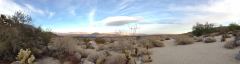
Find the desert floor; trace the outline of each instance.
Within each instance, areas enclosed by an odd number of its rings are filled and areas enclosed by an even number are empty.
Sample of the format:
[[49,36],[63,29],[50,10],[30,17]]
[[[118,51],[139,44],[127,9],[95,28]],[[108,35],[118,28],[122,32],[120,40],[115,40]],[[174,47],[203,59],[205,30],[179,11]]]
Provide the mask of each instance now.
[[[165,47],[157,48],[155,48],[151,49],[152,53],[152,56],[153,62],[149,63],[152,64],[240,64],[240,61],[236,60],[235,60],[234,56],[240,51],[240,47],[233,49],[226,49],[223,47],[224,43],[219,41],[221,39],[218,37],[214,37],[218,39],[218,41],[213,43],[211,43],[195,42],[194,44],[186,45],[175,45],[173,39],[165,41],[164,40]],[[231,37],[230,39],[232,39]]]

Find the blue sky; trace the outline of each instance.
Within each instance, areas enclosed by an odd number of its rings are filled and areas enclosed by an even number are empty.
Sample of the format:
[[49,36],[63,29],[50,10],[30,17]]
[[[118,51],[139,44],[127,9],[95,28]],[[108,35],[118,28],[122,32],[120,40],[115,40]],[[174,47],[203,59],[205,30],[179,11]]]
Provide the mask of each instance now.
[[19,10],[31,15],[33,19],[33,25],[42,27],[45,29],[51,29],[51,31],[56,32],[66,33],[71,32],[87,32],[91,33],[95,32],[108,33],[116,32],[120,31],[125,33],[129,33],[130,31],[129,27],[137,25],[138,29],[137,28],[137,33],[151,34],[157,34],[161,33],[164,34],[171,33],[169,34],[182,33],[191,31],[191,27],[197,22],[201,23],[208,22],[213,23],[217,25],[221,24],[226,25],[232,22],[237,22],[238,24],[240,13],[238,0],[0,0],[0,13],[7,14],[11,15],[15,11]]

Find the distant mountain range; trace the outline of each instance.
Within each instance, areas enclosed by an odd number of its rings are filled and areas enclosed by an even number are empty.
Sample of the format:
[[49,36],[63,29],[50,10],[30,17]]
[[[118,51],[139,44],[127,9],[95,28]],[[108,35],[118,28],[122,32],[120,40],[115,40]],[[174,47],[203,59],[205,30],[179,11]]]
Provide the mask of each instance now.
[[54,33],[60,36],[69,36],[82,37],[106,37],[104,36],[110,37],[119,36],[119,34],[109,33],[96,33],[98,32],[94,33],[80,32],[71,32],[67,33]]

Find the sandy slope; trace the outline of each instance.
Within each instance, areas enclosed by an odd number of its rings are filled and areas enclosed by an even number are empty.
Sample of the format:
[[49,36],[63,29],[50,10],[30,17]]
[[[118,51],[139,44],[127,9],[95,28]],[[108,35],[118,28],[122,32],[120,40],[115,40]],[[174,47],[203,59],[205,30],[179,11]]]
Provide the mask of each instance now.
[[153,57],[153,62],[150,63],[153,64],[240,64],[240,61],[235,60],[234,57],[240,50],[240,48],[232,49],[227,49],[223,48],[224,43],[222,42],[208,43],[197,42],[193,44],[189,45],[177,45],[179,46],[174,45],[174,41],[173,39],[164,42],[166,46],[161,48],[154,48],[150,50],[153,52],[152,59]]

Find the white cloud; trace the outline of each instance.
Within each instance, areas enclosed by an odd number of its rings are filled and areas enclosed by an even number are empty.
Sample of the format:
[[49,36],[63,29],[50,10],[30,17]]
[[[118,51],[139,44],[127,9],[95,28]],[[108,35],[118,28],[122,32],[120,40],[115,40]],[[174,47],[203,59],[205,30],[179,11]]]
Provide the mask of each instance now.
[[[146,26],[143,27],[153,27],[151,28],[145,28],[148,29],[162,29],[160,30],[156,30],[155,32],[166,33],[184,33],[190,31],[191,31],[193,24],[194,26],[197,22],[201,23],[210,22],[208,23],[213,23],[217,25],[223,24],[221,25],[227,25],[232,22],[236,22],[239,23],[240,21],[240,7],[239,9],[240,3],[239,5],[240,0],[221,0],[215,1],[209,0],[209,2],[201,5],[193,6],[176,6],[178,5],[173,6],[169,6],[169,11],[175,11],[184,13],[183,18],[178,21],[181,24],[171,24],[163,26],[154,26],[154,24]],[[169,29],[164,29],[164,28],[168,28]],[[150,30],[148,31],[154,32]],[[146,31],[148,30],[143,30]]]
[[144,19],[137,17],[123,16],[114,16],[112,17],[108,17],[102,20],[103,23],[108,26],[119,26],[131,23],[139,22]]
[[25,9],[23,7],[17,4],[11,0],[0,0],[0,13],[3,14],[12,15],[14,11],[15,12],[18,11],[22,11]]
[[23,4],[23,6],[19,4],[18,4],[12,0],[0,0],[0,13],[3,14],[11,15],[15,13],[16,11],[20,11],[28,14],[34,14],[41,15],[45,16],[45,15],[49,17],[49,18],[53,16],[54,16],[55,12],[52,12],[45,10],[40,9],[33,6],[29,4]]

